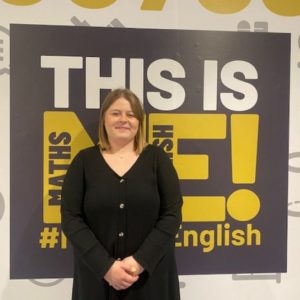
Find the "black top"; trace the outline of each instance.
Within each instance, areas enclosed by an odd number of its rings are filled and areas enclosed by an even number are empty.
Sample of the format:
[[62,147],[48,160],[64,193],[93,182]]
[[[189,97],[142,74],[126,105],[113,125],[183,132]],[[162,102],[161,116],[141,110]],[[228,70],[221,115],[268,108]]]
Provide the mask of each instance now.
[[[114,172],[106,162],[100,152],[98,145],[88,148],[79,152],[70,165],[63,184],[61,208],[63,230],[73,247],[75,261],[72,300],[98,300],[115,299],[138,300],[180,300],[178,280],[174,251],[174,239],[181,222],[181,213],[182,199],[177,174],[167,154],[160,148],[149,144],[142,152],[133,166],[121,177]],[[140,276],[139,280],[126,290],[120,291],[113,290],[103,278],[115,260],[124,258],[131,255],[146,269]]]

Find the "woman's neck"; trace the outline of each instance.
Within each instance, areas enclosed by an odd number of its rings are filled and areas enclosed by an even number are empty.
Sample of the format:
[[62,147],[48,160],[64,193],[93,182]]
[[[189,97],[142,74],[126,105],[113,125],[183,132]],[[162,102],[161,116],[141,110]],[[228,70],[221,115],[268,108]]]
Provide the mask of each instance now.
[[108,151],[109,153],[114,154],[122,154],[131,153],[135,152],[134,147],[134,141],[132,141],[128,143],[119,143],[115,141],[110,141],[110,148]]

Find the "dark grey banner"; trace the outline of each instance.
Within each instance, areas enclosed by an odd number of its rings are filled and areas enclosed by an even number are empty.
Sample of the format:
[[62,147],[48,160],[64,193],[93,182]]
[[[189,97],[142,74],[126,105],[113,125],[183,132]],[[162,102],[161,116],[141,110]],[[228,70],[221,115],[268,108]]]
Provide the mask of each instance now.
[[59,278],[72,276],[72,261],[71,248],[60,228],[60,192],[65,172],[75,154],[81,149],[97,143],[97,123],[101,102],[110,89],[125,86],[132,89],[142,99],[147,115],[146,129],[148,141],[164,148],[178,171],[184,198],[183,221],[175,242],[179,274],[260,273],[286,272],[287,260],[287,202],[288,180],[289,112],[290,34],[276,33],[225,32],[184,30],[105,28],[29,25],[10,25],[11,49],[11,141],[10,270],[11,278]]

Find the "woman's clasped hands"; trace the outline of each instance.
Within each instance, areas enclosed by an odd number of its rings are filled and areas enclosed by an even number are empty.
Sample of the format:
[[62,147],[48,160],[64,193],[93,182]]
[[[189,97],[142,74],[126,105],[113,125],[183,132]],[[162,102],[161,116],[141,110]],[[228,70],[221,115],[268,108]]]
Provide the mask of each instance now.
[[128,257],[127,257],[122,260],[116,260],[111,267],[107,272],[104,277],[104,278],[109,284],[111,286],[116,290],[123,290],[128,288],[133,284],[139,279],[139,275],[144,271],[143,267],[131,256],[130,256]]

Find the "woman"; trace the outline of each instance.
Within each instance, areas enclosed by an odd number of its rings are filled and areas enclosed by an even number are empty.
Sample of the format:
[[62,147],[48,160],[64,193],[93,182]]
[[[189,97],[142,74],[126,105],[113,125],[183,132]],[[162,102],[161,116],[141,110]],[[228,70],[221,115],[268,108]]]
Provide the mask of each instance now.
[[181,222],[181,213],[182,199],[177,174],[169,158],[161,148],[151,145],[146,145],[144,137],[144,113],[138,97],[128,89],[118,89],[109,93],[101,107],[99,126],[99,145],[80,151],[74,159],[67,172],[62,190],[61,214],[63,230],[74,249],[74,275],[72,300],[91,300],[121,299],[132,300],[180,300],[178,279],[174,251],[174,238]]

